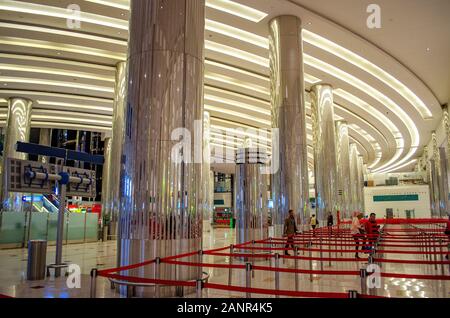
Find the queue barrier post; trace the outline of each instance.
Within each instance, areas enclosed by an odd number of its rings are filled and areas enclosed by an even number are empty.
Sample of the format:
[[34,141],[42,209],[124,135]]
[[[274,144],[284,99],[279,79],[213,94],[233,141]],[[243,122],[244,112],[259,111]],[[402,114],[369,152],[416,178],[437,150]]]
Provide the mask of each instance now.
[[[279,270],[278,272],[279,264],[279,260],[280,256],[277,252],[275,255],[275,287],[276,288],[274,289],[278,291],[280,287],[279,284],[280,283],[279,278]],[[276,295],[276,298],[279,298],[279,295]]]
[[[246,271],[246,288],[251,288],[251,280],[252,264],[248,262],[247,261],[245,269]],[[246,298],[251,298],[251,293],[247,291],[246,294]]]
[[438,270],[437,259],[437,254],[436,243],[439,243],[439,241],[435,240],[433,240],[433,248],[434,260],[435,262],[434,267],[436,271]]
[[320,263],[321,269],[323,272],[323,252],[322,237],[320,237]]
[[354,298],[352,299],[358,298],[358,292],[355,290],[349,290],[348,293],[348,298]]
[[[197,275],[198,279],[200,279],[201,281],[203,274],[203,270],[201,265],[197,267]],[[198,261],[196,261],[200,264],[202,264],[203,260],[203,250],[199,250],[198,253]]]
[[228,281],[228,286],[231,286],[232,282],[232,272],[233,258],[234,246],[232,243],[230,246],[230,255],[229,262],[230,268],[229,266]]
[[[309,252],[309,267],[310,271],[311,271],[312,271],[312,247],[310,247]],[[312,273],[310,272],[310,280],[311,282],[313,281],[313,277]]]
[[90,274],[91,278],[90,293],[90,298],[96,298],[96,285],[97,281],[98,271],[96,268],[92,268]]
[[196,297],[198,298],[202,298],[202,295],[203,283],[202,279],[197,279],[196,282]]
[[[158,256],[155,260],[154,273],[155,279],[158,280],[160,279],[160,268],[161,258],[159,257]],[[160,288],[159,284],[155,283],[155,297],[158,298],[160,297]]]
[[[298,270],[298,248],[296,245],[294,249],[295,253],[295,258],[294,260],[295,268],[296,272]],[[298,291],[299,289],[299,276],[298,272],[295,273],[295,290]]]
[[361,294],[366,294],[367,292],[367,270],[365,268],[361,268],[363,269],[360,269],[361,289]]
[[[253,269],[254,263],[254,252],[255,242],[256,241],[252,240],[252,248],[251,253],[252,257],[251,261],[252,267]],[[252,278],[256,277],[255,276],[255,272],[256,271],[252,270]]]
[[441,268],[441,275],[445,275],[444,265],[443,261],[444,263],[443,250],[442,246],[443,244],[443,240],[441,239],[439,240],[440,244],[440,252]]

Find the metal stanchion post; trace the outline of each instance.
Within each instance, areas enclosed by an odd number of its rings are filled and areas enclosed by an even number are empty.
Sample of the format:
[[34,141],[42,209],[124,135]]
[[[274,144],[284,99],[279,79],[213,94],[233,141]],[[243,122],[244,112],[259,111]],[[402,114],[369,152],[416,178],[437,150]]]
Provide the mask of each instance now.
[[444,263],[444,258],[442,244],[443,246],[443,240],[441,239],[439,240],[440,246],[440,261],[442,262],[441,267],[441,275],[445,275],[444,265],[443,261]]
[[230,245],[230,252],[229,265],[230,265],[228,277],[228,285],[231,286],[232,282],[232,271],[233,259],[234,245]]
[[196,284],[196,297],[198,298],[202,298],[202,292],[203,284],[202,279],[197,279]]
[[348,293],[348,298],[358,298],[358,292],[355,290],[349,290]]
[[[154,276],[156,280],[159,280],[160,278],[160,265],[161,261],[160,257],[158,257],[155,259]],[[160,297],[160,288],[159,284],[155,283],[155,297],[158,298]]]
[[90,273],[91,279],[90,294],[90,298],[96,298],[96,284],[98,273],[97,269],[96,268],[92,268]]
[[367,270],[363,268],[364,269],[360,269],[361,287],[361,294],[366,294],[367,292]]
[[323,271],[323,253],[322,236],[320,239],[320,261],[321,271]]
[[[295,247],[295,256],[296,258],[294,259],[295,267],[296,272],[298,270],[298,252],[298,247]],[[295,273],[295,290],[298,291],[299,289],[299,281],[298,272]]]
[[[312,271],[312,249],[310,246],[309,253],[309,267],[310,271]],[[312,273],[310,273],[310,279],[311,283],[313,281],[313,277]]]
[[[278,291],[280,287],[279,284],[279,270],[278,272],[279,266],[279,255],[277,252],[275,255],[275,270],[276,268],[275,275],[275,290],[277,290]],[[279,295],[276,295],[276,298],[279,298]]]
[[[247,261],[246,265],[246,269],[245,267],[246,273],[246,288],[251,288],[251,277],[252,267],[251,263],[248,263]],[[251,293],[247,291],[246,294],[246,298],[251,298]]]
[[[200,265],[199,264],[198,268],[197,276],[201,281],[203,274],[202,266]],[[204,251],[200,250],[198,252],[198,263],[201,264],[203,261],[203,252]]]
[[437,262],[437,258],[436,243],[439,243],[435,240],[433,240],[433,246],[434,262],[435,262],[434,267],[436,271],[438,270],[438,266],[436,262]]
[[[251,254],[252,255],[251,260],[252,267],[253,269],[254,263],[254,252],[255,242],[253,239],[252,243],[252,247]],[[255,276],[255,271],[252,270],[252,278],[256,277]]]

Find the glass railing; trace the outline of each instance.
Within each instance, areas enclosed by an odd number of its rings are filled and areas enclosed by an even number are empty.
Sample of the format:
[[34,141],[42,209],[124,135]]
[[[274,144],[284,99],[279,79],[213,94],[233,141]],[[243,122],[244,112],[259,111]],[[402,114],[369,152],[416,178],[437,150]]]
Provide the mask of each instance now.
[[[0,212],[0,248],[25,247],[29,239],[40,239],[47,240],[50,245],[55,244],[56,239],[57,223],[58,213],[34,212]],[[98,240],[98,215],[95,213],[65,213],[63,244],[79,243],[84,242],[94,242]]]

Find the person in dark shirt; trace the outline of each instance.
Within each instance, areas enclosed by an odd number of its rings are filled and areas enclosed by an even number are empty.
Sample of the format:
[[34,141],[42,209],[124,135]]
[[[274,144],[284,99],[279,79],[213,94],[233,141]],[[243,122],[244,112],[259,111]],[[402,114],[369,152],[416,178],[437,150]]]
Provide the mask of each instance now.
[[294,247],[294,236],[297,232],[297,227],[295,219],[294,212],[291,208],[289,211],[289,215],[285,220],[284,225],[284,229],[283,233],[287,238],[287,243],[285,246],[286,249],[284,254],[286,255],[290,255],[287,250],[290,245],[293,249]]

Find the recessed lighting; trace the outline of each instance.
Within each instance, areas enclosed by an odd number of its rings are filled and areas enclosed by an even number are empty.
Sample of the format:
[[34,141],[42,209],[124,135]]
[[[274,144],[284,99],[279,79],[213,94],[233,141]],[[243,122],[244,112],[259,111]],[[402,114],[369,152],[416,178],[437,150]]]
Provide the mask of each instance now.
[[429,52],[430,50],[430,48],[426,48],[426,51]]

